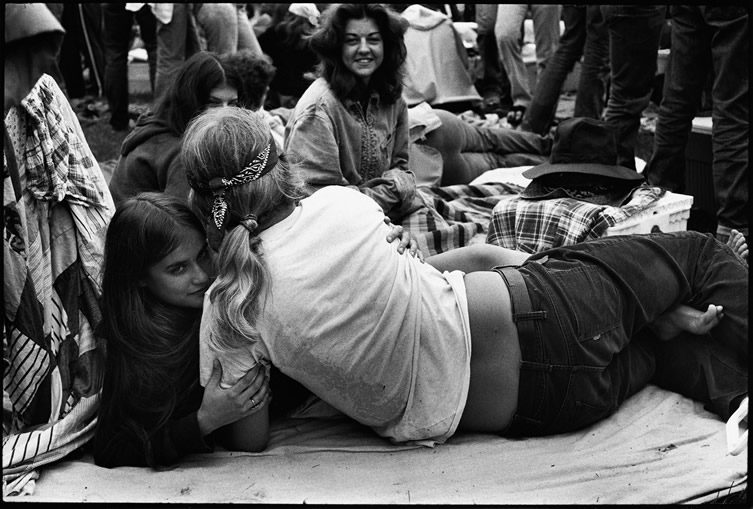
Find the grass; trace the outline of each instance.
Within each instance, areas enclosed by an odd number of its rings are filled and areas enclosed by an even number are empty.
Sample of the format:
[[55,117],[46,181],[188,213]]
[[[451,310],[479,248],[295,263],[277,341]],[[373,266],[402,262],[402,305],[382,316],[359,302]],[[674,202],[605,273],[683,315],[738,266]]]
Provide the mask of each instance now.
[[[115,159],[119,156],[121,144],[127,135],[129,131],[117,131],[113,130],[109,123],[109,113],[105,112],[97,120],[85,121],[81,122],[83,131],[90,148],[98,162],[102,163],[109,160]],[[130,104],[142,108],[147,107],[151,101],[151,95],[135,94],[131,94],[130,99]]]

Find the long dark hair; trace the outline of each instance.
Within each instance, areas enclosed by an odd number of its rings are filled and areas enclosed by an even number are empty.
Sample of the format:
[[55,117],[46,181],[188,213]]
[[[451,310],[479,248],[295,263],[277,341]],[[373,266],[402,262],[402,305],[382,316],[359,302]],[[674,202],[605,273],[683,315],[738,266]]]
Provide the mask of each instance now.
[[177,137],[181,135],[192,118],[205,109],[211,92],[215,88],[225,84],[234,87],[239,95],[239,102],[243,102],[242,91],[242,80],[235,70],[228,66],[224,58],[212,52],[200,51],[188,58],[177,73],[174,80],[161,96],[157,100],[154,109],[154,114],[168,125],[171,130]]
[[187,206],[179,200],[161,193],[142,193],[121,203],[112,218],[106,236],[101,303],[103,318],[96,333],[106,344],[106,370],[100,411],[100,422],[119,423],[143,443],[148,463],[155,467],[150,444],[151,435],[165,424],[175,410],[181,398],[189,394],[198,382],[198,333],[202,309],[188,309],[166,304],[158,299],[145,287],[139,284],[148,269],[175,249],[190,231],[204,232],[201,224]]
[[383,4],[334,4],[323,13],[321,26],[312,36],[310,40],[311,47],[319,56],[321,60],[319,69],[322,77],[327,81],[335,94],[341,100],[352,95],[359,88],[359,81],[345,66],[342,60],[342,49],[347,21],[368,18],[373,19],[380,31],[384,47],[384,58],[382,64],[374,73],[369,81],[369,88],[378,92],[381,101],[387,104],[392,104],[402,95],[403,67],[407,53],[403,37],[409,23]]

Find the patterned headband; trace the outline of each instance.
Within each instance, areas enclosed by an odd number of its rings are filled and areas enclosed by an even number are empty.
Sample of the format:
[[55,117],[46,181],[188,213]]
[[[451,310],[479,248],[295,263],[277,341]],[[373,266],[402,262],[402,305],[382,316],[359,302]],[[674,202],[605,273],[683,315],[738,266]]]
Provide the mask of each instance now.
[[220,232],[224,231],[224,225],[226,221],[227,203],[224,196],[228,188],[248,183],[258,179],[273,169],[277,163],[278,159],[275,141],[271,138],[266,148],[261,152],[245,167],[236,175],[230,178],[220,177],[215,177],[206,184],[199,182],[192,173],[188,174],[189,185],[194,190],[201,193],[212,192],[214,196],[212,211],[213,224]]

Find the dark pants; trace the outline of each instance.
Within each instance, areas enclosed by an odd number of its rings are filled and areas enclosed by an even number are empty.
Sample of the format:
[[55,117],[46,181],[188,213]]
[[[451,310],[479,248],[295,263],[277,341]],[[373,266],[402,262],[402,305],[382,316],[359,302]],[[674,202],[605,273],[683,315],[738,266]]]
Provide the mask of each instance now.
[[653,154],[644,171],[649,182],[676,192],[685,192],[685,151],[693,119],[697,112],[708,75],[712,72],[712,116],[713,176],[720,234],[724,229],[735,228],[748,235],[748,219],[750,211],[748,202],[749,132],[749,37],[748,14],[743,6],[677,6],[670,7],[672,21],[670,58],[665,79],[665,85],[655,133]]
[[657,56],[662,28],[666,14],[666,6],[614,5],[603,5],[601,9],[609,35],[611,75],[610,80],[610,93],[603,119],[614,129],[618,146],[618,164],[635,170],[634,152],[642,113],[649,103],[657,67]]
[[[103,75],[105,63],[104,51],[102,43],[102,33],[103,29],[101,5],[92,3],[64,3],[61,18],[61,23],[66,31],[61,47],[59,57],[59,67],[63,77],[68,98],[82,98],[88,95],[101,96],[103,92]],[[82,55],[86,66],[89,70],[89,81],[85,80],[82,63]]]
[[562,9],[562,16],[565,26],[565,30],[560,38],[556,52],[549,60],[543,72],[537,81],[534,95],[521,125],[522,129],[544,135],[548,133],[555,116],[563,83],[577,62],[583,57],[583,61],[576,99],[574,116],[579,117],[600,118],[604,105],[604,96],[609,67],[608,59],[609,42],[599,5],[586,6],[564,5]]
[[127,129],[129,123],[128,112],[129,99],[128,80],[128,54],[130,47],[132,26],[135,19],[139,26],[141,35],[148,57],[150,83],[153,91],[156,66],[156,19],[146,4],[136,13],[126,10],[124,4],[107,3],[103,5],[103,10],[105,30],[104,35],[105,57],[106,63],[104,81],[104,92],[107,99],[111,114],[110,124],[117,130]]
[[[577,245],[555,248],[538,253],[516,271],[523,277],[516,292],[510,284],[514,318],[518,327],[522,357],[517,413],[506,435],[540,435],[572,431],[589,425],[612,414],[624,400],[651,382],[699,400],[725,420],[731,415],[731,400],[748,392],[747,360],[748,356],[748,268],[728,247],[711,236],[695,232],[680,232],[603,238]],[[711,303],[724,306],[724,316],[720,324],[704,337],[684,333],[672,341],[660,341],[647,326],[665,312],[682,303],[704,310]]]
[[480,95],[485,99],[499,98],[503,106],[509,108],[512,104],[510,94],[510,83],[506,72],[500,60],[494,29],[496,21],[497,9],[497,4],[475,4],[475,20],[478,25],[478,32],[477,43],[483,66],[483,76],[476,81],[475,85]]

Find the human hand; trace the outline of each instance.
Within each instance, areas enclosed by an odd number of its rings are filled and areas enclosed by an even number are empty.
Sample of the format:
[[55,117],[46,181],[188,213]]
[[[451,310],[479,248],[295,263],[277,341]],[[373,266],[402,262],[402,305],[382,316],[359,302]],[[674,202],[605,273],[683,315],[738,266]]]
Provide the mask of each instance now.
[[419,249],[416,239],[408,232],[404,230],[402,226],[395,225],[391,222],[390,218],[385,216],[384,221],[391,229],[386,238],[387,242],[391,243],[397,239],[399,241],[397,247],[398,253],[402,254],[405,252],[405,248],[408,247],[411,255],[418,258],[423,264],[424,260],[424,255]]
[[212,374],[206,386],[201,405],[197,413],[197,418],[202,435],[207,435],[216,429],[258,412],[268,403],[271,397],[268,375],[263,365],[259,364],[248,372],[231,387],[226,389],[219,386],[222,378],[222,367],[220,361],[215,358]]

